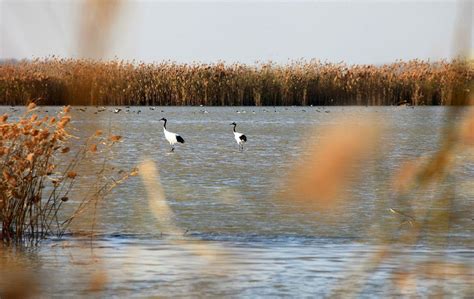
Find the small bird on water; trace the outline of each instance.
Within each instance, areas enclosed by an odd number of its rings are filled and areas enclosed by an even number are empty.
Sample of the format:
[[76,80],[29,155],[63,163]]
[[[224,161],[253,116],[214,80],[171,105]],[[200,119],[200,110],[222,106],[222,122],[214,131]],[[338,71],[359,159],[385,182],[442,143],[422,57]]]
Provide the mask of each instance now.
[[237,130],[235,129],[237,125],[234,121],[233,123],[229,124],[234,126],[233,130],[234,136],[234,137],[239,146],[239,151],[242,151],[243,149],[243,144],[247,141],[247,137],[243,134],[235,131]]
[[159,120],[162,121],[164,121],[163,128],[164,133],[166,140],[170,143],[171,147],[171,152],[173,152],[175,148],[174,147],[175,144],[178,143],[183,143],[185,142],[183,138],[178,134],[171,132],[170,132],[166,129],[167,119],[165,118],[163,118]]

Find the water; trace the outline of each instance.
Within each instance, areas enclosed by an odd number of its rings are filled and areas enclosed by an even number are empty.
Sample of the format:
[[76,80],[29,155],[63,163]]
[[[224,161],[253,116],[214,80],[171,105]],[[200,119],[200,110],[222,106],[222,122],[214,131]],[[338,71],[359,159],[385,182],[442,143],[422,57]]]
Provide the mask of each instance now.
[[[147,195],[139,176],[132,178],[115,190],[99,208],[96,226],[99,235],[92,242],[87,238],[68,235],[62,240],[47,240],[40,249],[25,254],[29,265],[36,272],[43,273],[40,284],[45,295],[85,295],[95,272],[107,277],[100,296],[176,296],[287,297],[328,296],[352,274],[360,281],[364,277],[360,267],[381,250],[383,232],[391,229],[398,220],[387,208],[399,208],[387,186],[394,171],[405,161],[433,153],[439,147],[442,128],[448,121],[447,108],[439,107],[282,107],[158,107],[154,110],[144,107],[123,108],[120,113],[114,114],[110,106],[107,111],[95,114],[96,108],[90,107],[85,111],[73,108],[73,127],[80,128],[74,135],[87,136],[100,129],[124,136],[124,141],[115,147],[111,160],[120,169],[131,169],[145,159],[151,159],[157,163],[168,202],[173,212],[176,225],[185,231],[185,235],[170,234],[162,230],[149,208]],[[357,293],[361,297],[378,297],[414,294],[433,295],[442,287],[448,295],[463,296],[474,276],[473,224],[472,220],[473,194],[469,184],[474,178],[472,154],[456,153],[455,159],[461,161],[452,176],[457,185],[455,205],[451,208],[459,217],[453,220],[449,231],[437,234],[427,232],[416,245],[392,245],[393,254],[372,271]],[[311,138],[319,138],[326,128],[344,118],[357,117],[366,118],[375,115],[386,132],[378,144],[378,153],[367,164],[357,184],[353,186],[345,208],[328,213],[298,208],[277,196],[294,162],[306,155],[305,146]],[[404,289],[393,283],[394,274],[418,270],[441,260],[456,269],[461,267],[460,274],[451,279],[444,277],[441,281],[425,275],[417,276],[415,287]],[[179,133],[185,140],[185,144],[178,144],[174,153],[170,153],[159,120],[162,116],[168,119],[168,130]],[[239,152],[229,124],[236,121],[238,130],[248,137],[244,152]],[[87,230],[89,221],[79,222],[72,227],[72,231]],[[449,239],[441,244],[430,241],[443,235]],[[52,114],[58,108],[42,108]],[[410,200],[414,206],[422,198]],[[84,183],[80,187],[87,191],[88,185]],[[11,108],[2,107],[0,113]]]

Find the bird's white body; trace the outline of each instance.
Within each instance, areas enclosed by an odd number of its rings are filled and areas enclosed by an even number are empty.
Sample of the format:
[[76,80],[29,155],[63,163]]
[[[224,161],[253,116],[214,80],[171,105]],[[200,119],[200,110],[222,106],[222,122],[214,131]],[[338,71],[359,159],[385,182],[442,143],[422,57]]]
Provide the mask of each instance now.
[[236,141],[239,145],[242,145],[245,141],[241,139],[241,136],[244,134],[237,132],[232,132],[234,133],[234,137]]
[[178,142],[177,138],[178,134],[171,132],[170,132],[164,128],[163,129],[166,140],[171,144],[169,145],[173,145],[177,143],[179,143]]

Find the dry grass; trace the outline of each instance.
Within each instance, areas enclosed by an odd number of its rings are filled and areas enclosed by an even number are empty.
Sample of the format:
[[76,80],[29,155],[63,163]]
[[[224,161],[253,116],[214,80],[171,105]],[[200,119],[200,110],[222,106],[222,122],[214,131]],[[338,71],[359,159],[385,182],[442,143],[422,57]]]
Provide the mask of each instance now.
[[380,127],[375,119],[363,120],[355,120],[339,119],[338,125],[327,128],[326,132],[318,140],[314,140],[308,146],[306,151],[307,155],[294,165],[288,176],[287,186],[280,196],[285,199],[293,201],[316,210],[323,210],[336,207],[342,204],[341,200],[346,196],[344,191],[350,189],[353,178],[360,177],[360,170],[366,166],[364,162],[375,154],[374,148],[380,133]]
[[110,61],[106,62],[83,60],[49,58],[0,65],[0,103],[6,105],[23,105],[32,99],[41,99],[41,104],[50,105],[78,104],[83,105],[292,105],[395,105],[405,103],[415,105],[461,105],[466,103],[474,72],[471,61],[460,60],[431,62],[422,60],[402,61],[379,66],[369,65],[352,65],[328,63],[315,60],[307,61],[295,61],[285,65],[279,65],[269,62],[255,65],[215,63],[211,64],[196,63],[190,64],[179,64],[171,61],[150,64],[122,61]]
[[[116,136],[109,137],[96,134],[86,139],[82,145],[70,142],[71,136],[67,131],[71,118],[69,114],[70,108],[66,107],[55,117],[41,116],[35,113],[36,109],[35,104],[30,104],[23,115],[16,121],[8,122],[8,115],[3,115],[0,120],[0,163],[2,171],[0,179],[0,208],[1,238],[4,243],[22,243],[26,241],[38,241],[49,235],[62,235],[72,221],[92,203],[96,203],[108,194],[112,188],[124,181],[131,173],[113,173],[107,166],[107,161],[110,149],[120,138]],[[77,171],[80,165],[89,162],[91,155],[102,155],[104,161],[93,177],[93,182],[89,182],[91,193],[76,199],[75,183],[82,174]],[[70,215],[64,215],[62,212],[67,204],[75,206]]]

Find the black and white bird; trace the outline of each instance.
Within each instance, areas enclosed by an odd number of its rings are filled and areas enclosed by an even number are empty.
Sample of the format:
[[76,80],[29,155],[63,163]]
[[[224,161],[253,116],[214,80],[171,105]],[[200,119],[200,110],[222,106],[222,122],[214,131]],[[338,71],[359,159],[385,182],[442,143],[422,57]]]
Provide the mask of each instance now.
[[175,144],[179,142],[179,143],[183,143],[185,142],[183,138],[178,134],[171,132],[170,132],[166,129],[167,119],[165,118],[163,118],[159,120],[162,121],[164,121],[163,128],[164,133],[166,140],[170,143],[171,147],[171,152],[173,152],[175,148],[174,147]]
[[237,130],[235,129],[237,125],[234,121],[233,123],[229,124],[234,126],[233,129],[234,137],[239,146],[239,150],[241,151],[243,150],[243,146],[246,141],[247,141],[247,137],[243,134],[235,131]]

